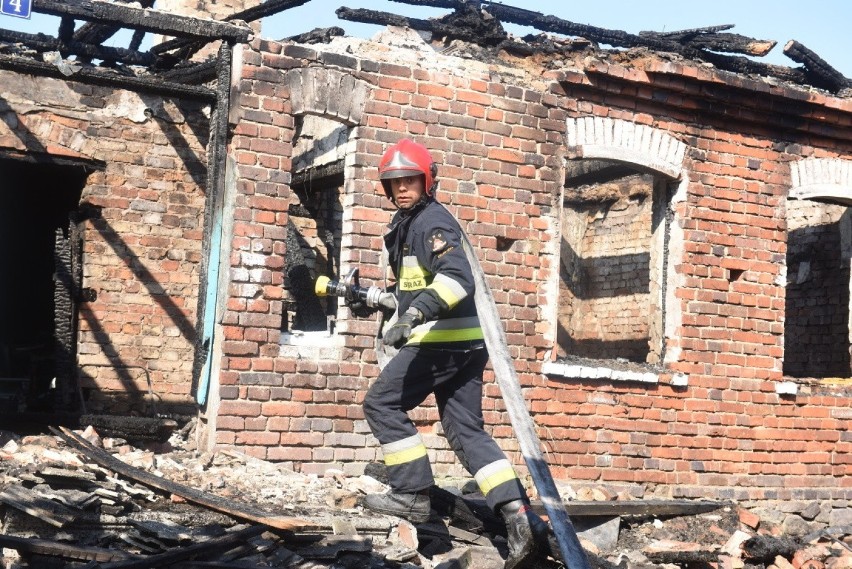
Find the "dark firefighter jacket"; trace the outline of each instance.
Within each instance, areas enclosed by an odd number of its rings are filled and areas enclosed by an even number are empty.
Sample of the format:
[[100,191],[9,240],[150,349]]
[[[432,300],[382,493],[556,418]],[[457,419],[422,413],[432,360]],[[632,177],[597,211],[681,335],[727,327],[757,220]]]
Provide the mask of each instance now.
[[416,344],[450,348],[465,346],[471,347],[482,343],[483,336],[477,315],[473,294],[475,285],[471,269],[461,245],[461,230],[455,218],[440,204],[430,199],[415,206],[409,210],[400,210],[394,215],[384,240],[390,266],[395,277],[398,302],[398,313],[403,314],[410,306],[418,309],[424,316],[424,323],[414,328],[407,345]]

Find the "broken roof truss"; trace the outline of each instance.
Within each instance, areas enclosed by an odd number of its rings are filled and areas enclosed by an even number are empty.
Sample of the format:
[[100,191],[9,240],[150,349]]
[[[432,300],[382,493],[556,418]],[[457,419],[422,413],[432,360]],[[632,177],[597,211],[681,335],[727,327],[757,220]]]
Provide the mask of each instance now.
[[[33,0],[33,11],[60,17],[61,21],[56,37],[0,29],[0,68],[32,74],[74,79],[83,82],[209,101],[216,95],[202,85],[216,78],[215,61],[191,62],[190,58],[209,43],[221,40],[231,44],[249,41],[252,32],[247,23],[308,3],[309,0],[270,0],[218,20],[193,18],[151,9],[155,0],[144,0],[134,5],[102,0]],[[340,19],[372,24],[401,26],[432,33],[435,38],[458,39],[486,47],[502,49],[520,56],[586,48],[591,43],[621,48],[642,48],[678,54],[689,59],[706,61],[723,70],[771,77],[799,84],[816,86],[835,93],[852,88],[852,81],[798,41],[790,40],[784,47],[784,53],[801,67],[793,68],[754,61],[745,56],[765,56],[777,43],[772,40],[760,40],[727,32],[734,25],[723,25],[668,32],[642,32],[635,34],[576,23],[554,16],[487,0],[391,0],[400,3],[454,10],[443,17],[425,20],[379,11],[341,7],[336,12]],[[566,44],[541,36],[525,36],[521,42],[511,38],[500,23],[525,25],[544,32],[579,38]],[[344,32],[338,28],[311,31],[291,39],[302,42],[325,41]],[[107,47],[101,44],[122,28],[133,30],[133,36],[128,48]],[[138,51],[145,33],[155,33],[176,38],[154,46],[148,51]],[[73,55],[80,64],[64,68],[54,55],[52,63],[49,55],[58,53],[63,59]],[[76,20],[87,22],[75,31]],[[89,65],[94,60],[101,60],[101,66]],[[144,68],[141,74],[132,67]]]
[[502,28],[500,22],[529,26],[541,31],[583,38],[592,42],[620,48],[646,47],[655,51],[677,53],[684,57],[708,62],[723,70],[772,77],[801,84],[819,87],[835,93],[852,86],[852,80],[848,79],[808,48],[793,39],[784,46],[784,54],[804,67],[795,69],[753,61],[742,55],[765,56],[777,43],[771,40],[760,40],[732,33],[723,33],[734,25],[715,26],[670,32],[641,32],[637,35],[573,22],[554,16],[486,0],[391,0],[400,3],[449,9],[455,12],[438,19],[421,20],[378,11],[340,7],[336,14],[342,19],[367,23],[402,26],[432,33],[434,37],[457,39],[525,55],[541,50],[534,36],[525,36],[526,43],[512,40]]

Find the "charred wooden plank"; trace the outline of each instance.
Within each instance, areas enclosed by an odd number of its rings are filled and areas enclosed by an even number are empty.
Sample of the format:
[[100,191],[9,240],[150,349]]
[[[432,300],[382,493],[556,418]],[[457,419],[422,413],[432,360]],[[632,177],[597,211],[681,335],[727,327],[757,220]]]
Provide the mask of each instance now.
[[783,53],[796,62],[804,65],[809,75],[813,77],[816,86],[821,86],[833,92],[836,92],[846,87],[852,86],[852,81],[834,68],[814,52],[795,40],[791,40],[784,46]]
[[639,31],[639,35],[642,36],[649,34],[665,37],[679,41],[686,38],[695,36],[699,34],[706,34],[717,33],[731,29],[736,26],[733,24],[723,24],[725,25],[720,25],[686,29],[667,32]]
[[165,35],[211,40],[222,39],[238,42],[246,42],[252,33],[249,28],[218,21],[201,19],[171,14],[157,10],[140,8],[97,0],[33,0],[33,11],[61,17],[69,16],[79,19],[122,26]]
[[61,20],[59,29],[58,34],[59,38],[64,42],[71,40],[74,32],[75,22],[73,18],[67,17],[63,17]]
[[116,88],[126,89],[139,92],[146,92],[169,97],[210,102],[215,101],[215,93],[209,89],[203,87],[163,81],[155,77],[138,77],[130,75],[121,75],[111,71],[87,67],[83,67],[71,76],[63,75],[56,66],[26,57],[0,54],[0,68],[37,76],[42,76],[74,81],[81,83]]
[[756,56],[763,56],[770,52],[775,46],[777,42],[773,40],[762,40],[745,36],[738,34],[729,34],[720,33],[716,34],[710,34],[700,35],[686,41],[689,46],[700,49],[705,49],[722,52],[735,53],[739,53]]
[[468,2],[465,0],[390,0],[392,1],[411,5],[431,7],[450,9],[458,9]]
[[778,42],[772,40],[761,40],[738,34],[728,33],[720,33],[711,30],[726,29],[733,26],[715,26],[717,27],[698,28],[676,32],[660,32],[642,31],[638,33],[641,38],[652,39],[671,40],[698,49],[707,49],[715,51],[730,53],[738,53],[756,56],[763,56],[773,49]]
[[[258,5],[226,16],[222,21],[237,21],[252,22],[267,16],[273,15],[285,10],[303,5],[310,0],[268,0]],[[163,53],[180,50],[180,59],[187,60],[205,45],[202,43],[182,38],[179,38],[163,42],[151,50],[157,53]]]
[[269,529],[261,525],[244,527],[235,531],[230,532],[223,536],[210,539],[204,542],[183,547],[175,548],[163,553],[134,559],[101,564],[99,569],[149,569],[168,566],[203,554],[212,554],[227,548],[236,543],[240,543],[252,537],[258,536]]
[[751,561],[758,562],[772,562],[778,555],[790,559],[799,547],[798,543],[789,538],[760,535],[746,540],[742,545],[743,557]]
[[251,22],[296,7],[306,4],[310,0],[266,0],[260,4],[244,10],[233,13],[223,18],[223,21],[232,21],[239,20],[247,22]]
[[206,83],[216,79],[217,65],[217,60],[211,60],[200,63],[174,68],[159,74],[164,80],[179,82],[185,84],[198,85]]
[[[84,22],[74,33],[73,39],[80,42],[98,45],[110,38],[121,29],[121,26],[113,24],[106,24],[102,22]],[[141,0],[139,3],[141,7],[145,9],[152,8],[154,4],[154,0]]]
[[198,490],[157,476],[129,465],[105,451],[96,447],[69,429],[62,427],[50,429],[67,443],[101,466],[153,488],[180,496],[192,502],[229,515],[284,530],[298,530],[316,526],[312,522],[296,518],[276,515],[248,504],[241,504],[225,498]]
[[74,545],[37,538],[26,538],[0,534],[0,548],[14,549],[21,553],[47,555],[68,559],[86,561],[106,562],[131,559],[131,555],[123,551]]
[[[630,500],[626,501],[569,501],[564,504],[570,516],[619,516],[641,518],[647,518],[665,516],[673,516],[694,515],[713,511],[731,504],[724,502],[680,500]],[[532,505],[534,510],[542,512],[544,511],[540,504],[534,501]]]
[[77,513],[70,509],[58,503],[43,497],[36,493],[19,485],[10,485],[0,493],[0,502],[30,515],[58,528],[63,528],[87,516],[82,512]]
[[670,51],[679,52],[682,46],[676,42],[668,39],[656,38],[646,38],[618,30],[612,30],[584,24],[579,24],[550,15],[546,15],[526,9],[495,3],[487,2],[484,9],[493,16],[505,22],[531,26],[542,31],[586,38],[596,42],[618,47],[638,47],[642,46],[662,51]]
[[434,32],[436,31],[435,21],[410,18],[386,12],[366,9],[355,9],[344,7],[340,7],[335,12],[339,19],[364,23],[383,25],[389,25],[401,27],[408,27],[416,30]]
[[20,43],[24,46],[38,52],[59,51],[63,53],[131,65],[151,65],[158,59],[152,54],[120,48],[93,45],[72,40],[65,41],[43,34],[33,34],[0,29],[0,41]]
[[435,36],[461,39],[482,45],[497,45],[506,40],[508,35],[497,20],[487,21],[480,17],[478,12],[471,6],[465,4],[466,8],[449,15],[439,20],[425,20],[414,18],[410,18],[386,12],[364,9],[354,9],[343,7],[337,9],[336,13],[339,18],[346,20],[367,23],[405,27],[417,30],[430,32]]
[[287,39],[292,42],[307,44],[326,43],[330,42],[333,37],[339,37],[344,35],[345,31],[339,27],[334,26],[326,28],[317,28],[308,32],[288,37]]
[[80,417],[80,426],[92,426],[103,435],[131,440],[158,440],[165,441],[179,426],[175,420],[167,418],[106,415],[98,415],[88,414]]

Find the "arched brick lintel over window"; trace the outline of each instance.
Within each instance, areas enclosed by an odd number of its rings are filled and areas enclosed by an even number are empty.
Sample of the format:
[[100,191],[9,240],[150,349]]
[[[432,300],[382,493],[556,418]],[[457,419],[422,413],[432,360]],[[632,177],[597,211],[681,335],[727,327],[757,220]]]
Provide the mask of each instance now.
[[652,127],[618,119],[599,117],[582,117],[568,120],[566,129],[568,146],[566,155],[570,159],[604,159],[627,163],[635,167],[645,168],[674,180],[681,178],[682,164],[687,146],[668,133]]
[[847,206],[852,205],[852,161],[835,158],[806,158],[791,163],[791,174],[792,186],[789,193],[789,199],[807,199],[831,202]]
[[289,88],[292,112],[293,115],[314,114],[338,119],[349,127],[360,125],[364,109],[370,90],[369,84],[341,71],[316,67],[289,70],[286,74],[285,82]]

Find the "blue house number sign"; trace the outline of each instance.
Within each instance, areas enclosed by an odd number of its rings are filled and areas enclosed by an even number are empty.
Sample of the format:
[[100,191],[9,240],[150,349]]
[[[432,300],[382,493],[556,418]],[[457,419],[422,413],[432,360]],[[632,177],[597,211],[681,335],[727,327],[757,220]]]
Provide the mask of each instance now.
[[32,0],[0,0],[0,13],[7,15],[23,18],[30,18],[31,14]]

